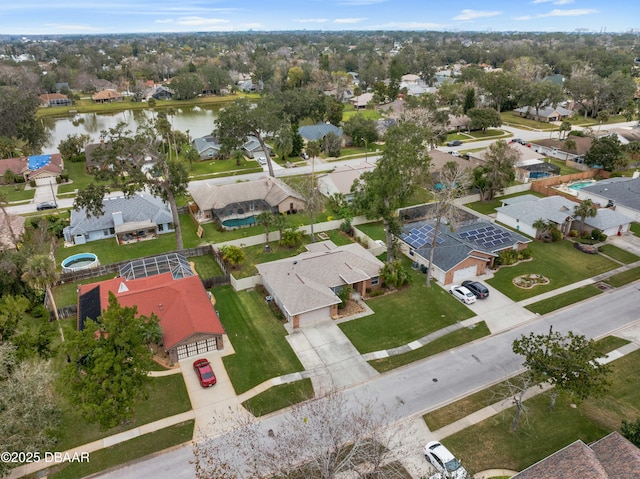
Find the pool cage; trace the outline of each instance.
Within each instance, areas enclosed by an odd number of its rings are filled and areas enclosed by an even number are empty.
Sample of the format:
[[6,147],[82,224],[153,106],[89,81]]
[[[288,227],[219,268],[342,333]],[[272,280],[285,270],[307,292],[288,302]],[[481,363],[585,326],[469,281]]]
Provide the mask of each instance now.
[[195,276],[186,257],[177,253],[171,253],[163,255],[135,260],[124,265],[119,268],[119,275],[128,280],[142,278],[156,275],[168,272],[171,272],[174,279],[178,279],[191,276]]

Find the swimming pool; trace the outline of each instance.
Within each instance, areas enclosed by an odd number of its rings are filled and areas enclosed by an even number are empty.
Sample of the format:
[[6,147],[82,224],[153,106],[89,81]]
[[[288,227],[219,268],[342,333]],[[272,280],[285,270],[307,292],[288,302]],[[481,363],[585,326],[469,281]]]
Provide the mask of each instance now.
[[79,253],[71,256],[63,260],[61,264],[63,272],[70,272],[96,267],[100,265],[99,261],[96,255],[92,253]]
[[596,183],[596,181],[594,180],[585,180],[581,181],[578,181],[567,185],[567,188],[571,189],[575,191],[579,190],[585,187],[590,186]]
[[230,228],[255,225],[256,221],[254,215],[243,218],[236,218],[225,220],[221,223],[225,227]]

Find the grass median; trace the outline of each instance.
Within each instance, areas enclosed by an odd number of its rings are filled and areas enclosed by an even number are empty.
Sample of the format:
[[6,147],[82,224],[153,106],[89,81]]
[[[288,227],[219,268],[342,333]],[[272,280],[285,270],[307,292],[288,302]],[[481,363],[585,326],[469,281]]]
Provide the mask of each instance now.
[[272,387],[242,403],[242,405],[256,417],[260,417],[275,411],[285,408],[312,398],[314,397],[314,390],[310,379],[304,379],[297,381]]
[[582,287],[562,293],[547,299],[525,306],[528,310],[541,315],[551,312],[592,297],[602,293],[602,291],[592,285],[587,285]]

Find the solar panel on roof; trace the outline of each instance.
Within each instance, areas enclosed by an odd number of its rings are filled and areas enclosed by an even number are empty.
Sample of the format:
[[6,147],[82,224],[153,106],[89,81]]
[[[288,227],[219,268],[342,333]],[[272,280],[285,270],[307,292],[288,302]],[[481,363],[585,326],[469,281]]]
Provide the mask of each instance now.
[[[428,224],[425,224],[420,227],[411,229],[409,234],[402,234],[401,238],[411,246],[416,249],[422,248],[424,246],[432,243],[434,227]],[[436,240],[437,244],[441,244],[444,240],[441,236],[441,232],[438,232]]]

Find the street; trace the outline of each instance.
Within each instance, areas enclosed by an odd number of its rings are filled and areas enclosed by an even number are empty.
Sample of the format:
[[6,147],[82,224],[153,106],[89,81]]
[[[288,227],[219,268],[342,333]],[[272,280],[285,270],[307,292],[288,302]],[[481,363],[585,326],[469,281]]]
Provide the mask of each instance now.
[[[608,293],[603,294],[556,313],[541,317],[521,326],[487,338],[470,343],[379,376],[343,391],[350,401],[360,397],[376,397],[380,407],[399,412],[405,418],[412,418],[488,386],[516,373],[521,369],[522,358],[517,357],[510,349],[514,339],[529,332],[546,333],[552,324],[555,331],[564,332],[571,331],[592,338],[600,338],[640,320],[640,291],[637,285],[630,285]],[[119,479],[150,477],[161,479],[194,478],[192,447],[189,445],[158,454],[136,463],[95,477]],[[263,430],[272,429],[276,432],[282,419],[282,414],[274,414],[261,421]],[[420,456],[422,451],[416,450],[415,455]],[[242,452],[238,450],[238,456],[242,458]]]

